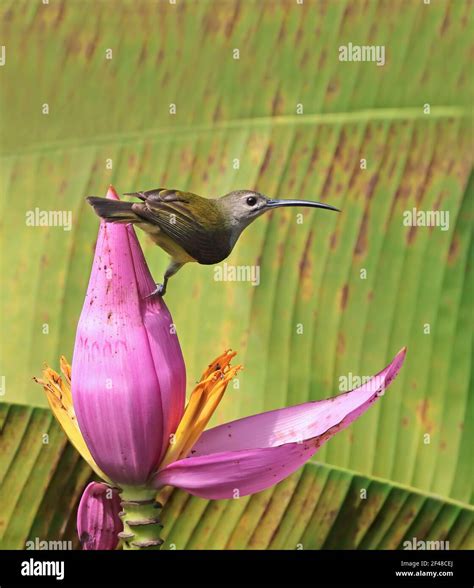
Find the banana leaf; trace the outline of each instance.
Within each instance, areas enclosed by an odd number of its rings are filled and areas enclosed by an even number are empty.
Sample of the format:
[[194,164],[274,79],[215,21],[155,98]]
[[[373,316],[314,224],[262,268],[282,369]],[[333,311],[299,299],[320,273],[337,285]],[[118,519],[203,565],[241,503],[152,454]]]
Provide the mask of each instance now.
[[[471,373],[473,280],[472,275],[472,82],[472,1],[440,0],[430,3],[389,0],[278,1],[140,0],[50,2],[6,0],[0,6],[1,38],[5,48],[0,94],[1,326],[0,381],[0,548],[23,548],[29,539],[68,539],[77,547],[74,516],[80,494],[91,474],[54,422],[40,388],[31,381],[45,362],[57,368],[60,353],[71,359],[76,325],[85,294],[98,223],[84,196],[103,195],[111,182],[120,193],[166,185],[213,197],[238,188],[254,188],[272,197],[298,197],[329,202],[344,212],[278,210],[247,228],[227,263],[260,268],[260,283],[215,281],[214,268],[190,264],[170,281],[167,300],[176,324],[187,365],[189,390],[210,360],[227,347],[235,348],[244,367],[238,389],[229,389],[213,424],[274,408],[336,395],[348,379],[375,374],[404,344],[408,346],[407,361],[396,382],[376,406],[317,453],[312,462],[271,490],[235,501],[207,502],[176,491],[165,497],[165,548],[239,549],[402,548],[407,540],[449,541],[451,548],[474,548],[472,455],[474,408]],[[339,60],[341,45],[385,46],[385,63]],[[449,211],[449,228],[404,225],[404,217],[413,210]],[[27,221],[36,210],[71,213],[71,226],[33,226]],[[167,263],[167,256],[139,234],[147,259],[158,282]]]

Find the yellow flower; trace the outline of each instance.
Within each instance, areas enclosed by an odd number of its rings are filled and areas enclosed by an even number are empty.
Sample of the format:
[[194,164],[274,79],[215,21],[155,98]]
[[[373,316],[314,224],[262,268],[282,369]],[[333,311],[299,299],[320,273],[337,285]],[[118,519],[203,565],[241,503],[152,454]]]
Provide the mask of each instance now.
[[33,378],[33,380],[43,386],[50,406],[53,413],[69,439],[73,445],[98,476],[107,481],[111,480],[102,472],[95,462],[86,444],[79,428],[73,407],[71,389],[71,368],[64,356],[61,356],[60,361],[61,370],[63,377],[51,368],[49,366],[45,366],[42,379],[37,378]]
[[235,377],[241,366],[230,367],[230,362],[237,353],[228,350],[211,363],[202,375],[200,381],[195,388],[192,393],[181,420],[164,457],[160,464],[160,469],[171,463],[187,456],[205,428],[214,413],[222,398],[229,382]]

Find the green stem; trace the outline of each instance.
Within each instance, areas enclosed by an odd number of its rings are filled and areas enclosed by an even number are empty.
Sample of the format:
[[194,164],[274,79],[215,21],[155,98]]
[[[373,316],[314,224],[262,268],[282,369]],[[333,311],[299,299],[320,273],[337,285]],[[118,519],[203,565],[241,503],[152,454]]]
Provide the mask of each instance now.
[[129,487],[122,487],[121,496],[121,502],[122,510],[120,517],[123,523],[124,529],[119,535],[122,540],[123,550],[136,550],[140,549],[159,550],[163,542],[160,536],[161,531],[163,527],[158,517],[162,505],[155,500],[156,491],[151,489],[128,486]]

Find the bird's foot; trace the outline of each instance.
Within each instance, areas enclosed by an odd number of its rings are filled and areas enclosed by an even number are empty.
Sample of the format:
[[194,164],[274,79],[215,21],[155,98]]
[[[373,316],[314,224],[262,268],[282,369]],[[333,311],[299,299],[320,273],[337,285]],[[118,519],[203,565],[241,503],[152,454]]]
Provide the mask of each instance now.
[[163,284],[157,283],[155,289],[149,295],[145,296],[145,299],[153,296],[158,295],[162,297],[165,295],[166,291],[166,286]]

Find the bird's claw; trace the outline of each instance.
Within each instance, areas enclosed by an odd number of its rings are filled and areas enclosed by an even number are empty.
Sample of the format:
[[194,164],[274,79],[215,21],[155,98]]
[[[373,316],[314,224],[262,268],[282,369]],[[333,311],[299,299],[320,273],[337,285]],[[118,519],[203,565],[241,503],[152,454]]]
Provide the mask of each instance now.
[[154,291],[149,294],[146,297],[145,295],[145,299],[149,298],[155,295],[159,295],[162,297],[163,297],[166,291],[166,289],[163,284],[157,283]]

